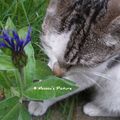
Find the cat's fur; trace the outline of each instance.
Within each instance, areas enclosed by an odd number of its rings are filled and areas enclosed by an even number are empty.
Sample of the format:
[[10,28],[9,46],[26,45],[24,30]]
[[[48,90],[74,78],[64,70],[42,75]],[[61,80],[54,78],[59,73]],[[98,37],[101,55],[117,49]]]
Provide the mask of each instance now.
[[46,16],[43,25],[42,45],[43,45],[45,51],[49,58],[49,65],[53,70],[56,63],[60,69],[65,69],[64,74],[62,77],[73,81],[80,86],[79,89],[71,93],[53,100],[48,100],[41,102],[36,102],[32,101],[29,105],[29,112],[34,115],[42,115],[45,113],[49,106],[73,94],[81,91],[94,85],[96,86],[96,94],[92,102],[85,105],[84,108],[84,113],[90,116],[109,116],[113,117],[120,116],[120,62],[119,64],[120,56],[120,0],[51,0],[47,10]]

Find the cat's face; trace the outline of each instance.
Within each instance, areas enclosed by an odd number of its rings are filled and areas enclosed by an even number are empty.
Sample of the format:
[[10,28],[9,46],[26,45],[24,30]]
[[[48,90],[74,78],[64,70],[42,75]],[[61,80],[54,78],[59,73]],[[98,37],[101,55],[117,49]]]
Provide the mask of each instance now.
[[[103,62],[115,54],[119,53],[120,43],[120,19],[119,14],[120,16],[120,10],[119,6],[120,4],[120,0],[112,0],[108,2],[108,0],[51,0],[47,10],[46,16],[43,23],[43,32],[44,36],[55,33],[59,35],[71,31],[71,33],[69,37],[69,40],[67,40],[67,44],[63,55],[63,59],[64,63],[68,64],[75,65],[81,64],[87,66],[91,66],[96,65]],[[117,19],[114,18],[118,17]]]

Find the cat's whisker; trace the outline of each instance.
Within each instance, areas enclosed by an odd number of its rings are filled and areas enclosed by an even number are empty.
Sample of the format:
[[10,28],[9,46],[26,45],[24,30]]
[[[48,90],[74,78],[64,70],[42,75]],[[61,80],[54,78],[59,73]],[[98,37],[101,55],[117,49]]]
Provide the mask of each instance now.
[[106,75],[106,74],[95,72],[91,72],[93,73],[89,72],[90,73],[99,77],[101,77],[108,80],[112,80],[107,76]]
[[120,60],[113,60],[111,61],[115,61],[120,63]]
[[[93,79],[84,74],[83,74],[86,78],[90,80],[94,83],[99,87],[102,88],[102,86],[101,86]],[[86,74],[85,68],[84,71]],[[84,65],[83,66],[84,68]],[[89,66],[88,65],[88,67],[89,67]]]
[[81,74],[88,79],[99,87],[102,88],[104,88],[102,86],[98,84],[95,80],[84,74]]
[[103,87],[99,85],[96,81],[85,74],[83,74],[87,72],[85,70],[83,71],[73,71],[66,75],[70,76],[72,74],[78,74],[82,73],[82,77],[83,76],[88,79],[92,81],[90,82],[92,82],[98,86],[98,87],[102,88]]

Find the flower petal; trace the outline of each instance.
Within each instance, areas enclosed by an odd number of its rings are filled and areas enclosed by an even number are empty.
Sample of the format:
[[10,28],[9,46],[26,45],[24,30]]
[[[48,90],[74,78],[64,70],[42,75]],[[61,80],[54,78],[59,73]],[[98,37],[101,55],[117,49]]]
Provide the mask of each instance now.
[[19,44],[16,50],[19,51],[21,51],[24,47],[23,48],[24,40],[21,40],[19,43]]
[[0,48],[4,48],[8,47],[5,43],[1,42],[0,43]]
[[15,50],[15,47],[14,38],[11,38],[11,45],[13,50]]
[[18,33],[16,31],[12,31],[14,39],[15,39],[18,44],[20,41],[20,39]]
[[31,34],[32,30],[30,26],[28,29],[28,32],[25,39],[24,46],[22,47],[25,47],[31,40]]
[[3,38],[8,44],[12,49],[11,38],[8,33],[7,31],[3,31]]

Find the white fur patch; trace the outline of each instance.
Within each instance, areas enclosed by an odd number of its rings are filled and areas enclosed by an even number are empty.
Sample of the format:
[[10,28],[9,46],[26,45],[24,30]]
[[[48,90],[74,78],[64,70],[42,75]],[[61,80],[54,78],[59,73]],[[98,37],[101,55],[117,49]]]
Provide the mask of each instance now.
[[42,36],[42,43],[44,44],[42,44],[46,53],[48,56],[51,62],[50,61],[49,65],[51,68],[52,69],[55,62],[59,61],[63,61],[64,54],[67,46],[67,44],[70,39],[71,31],[67,33],[57,34],[59,33],[50,33],[49,35],[49,33],[44,36]]

